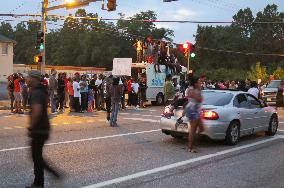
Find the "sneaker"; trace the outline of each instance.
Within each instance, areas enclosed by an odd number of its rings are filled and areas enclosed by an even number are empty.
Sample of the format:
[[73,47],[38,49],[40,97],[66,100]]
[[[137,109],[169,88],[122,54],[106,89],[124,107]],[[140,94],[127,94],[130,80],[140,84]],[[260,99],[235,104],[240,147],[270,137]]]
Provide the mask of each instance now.
[[55,112],[51,112],[51,114],[58,114],[58,112],[56,110]]
[[106,120],[106,123],[109,124],[110,124],[110,120]]

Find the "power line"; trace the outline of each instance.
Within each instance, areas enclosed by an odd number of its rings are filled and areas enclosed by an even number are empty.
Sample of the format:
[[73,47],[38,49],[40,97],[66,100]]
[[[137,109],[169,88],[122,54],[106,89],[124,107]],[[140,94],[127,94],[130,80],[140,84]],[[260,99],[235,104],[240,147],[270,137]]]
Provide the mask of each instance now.
[[234,51],[230,50],[218,49],[203,47],[198,46],[196,47],[202,50],[213,51],[215,52],[228,53],[241,55],[254,56],[271,56],[284,57],[284,53],[282,54],[268,53],[264,53],[250,52]]

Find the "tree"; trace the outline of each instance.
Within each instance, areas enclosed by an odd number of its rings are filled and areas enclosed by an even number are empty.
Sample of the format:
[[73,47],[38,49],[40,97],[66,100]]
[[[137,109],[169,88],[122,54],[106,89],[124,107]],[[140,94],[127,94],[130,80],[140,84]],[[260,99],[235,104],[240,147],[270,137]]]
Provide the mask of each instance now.
[[284,79],[284,71],[279,65],[277,68],[273,73],[273,78],[276,79],[282,79],[280,80]]
[[261,81],[266,82],[268,79],[268,75],[265,67],[263,65],[262,67],[260,62],[257,62],[255,66],[252,66],[250,71],[248,73],[248,78],[253,81],[258,81],[258,79],[261,79]]

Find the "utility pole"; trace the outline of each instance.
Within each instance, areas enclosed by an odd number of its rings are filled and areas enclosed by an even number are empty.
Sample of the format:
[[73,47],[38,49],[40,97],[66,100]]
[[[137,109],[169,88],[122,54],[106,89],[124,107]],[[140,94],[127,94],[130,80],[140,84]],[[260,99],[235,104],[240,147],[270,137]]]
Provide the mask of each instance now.
[[44,42],[43,40],[43,49],[41,53],[42,57],[42,63],[40,65],[39,69],[43,75],[45,73],[46,57],[46,33],[47,29],[46,24],[47,11],[48,5],[48,0],[43,0],[42,3],[42,16],[41,29],[44,35],[43,38]]

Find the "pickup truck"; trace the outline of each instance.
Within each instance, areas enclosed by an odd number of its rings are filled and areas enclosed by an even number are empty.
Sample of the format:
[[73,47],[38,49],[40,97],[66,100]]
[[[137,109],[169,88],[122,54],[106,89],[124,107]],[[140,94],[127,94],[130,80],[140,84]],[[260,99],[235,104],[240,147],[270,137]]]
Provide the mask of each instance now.
[[266,103],[268,105],[276,105],[276,97],[281,80],[272,80],[262,92],[262,98]]

